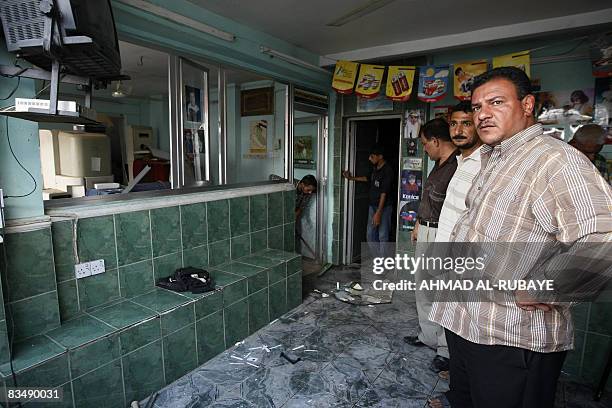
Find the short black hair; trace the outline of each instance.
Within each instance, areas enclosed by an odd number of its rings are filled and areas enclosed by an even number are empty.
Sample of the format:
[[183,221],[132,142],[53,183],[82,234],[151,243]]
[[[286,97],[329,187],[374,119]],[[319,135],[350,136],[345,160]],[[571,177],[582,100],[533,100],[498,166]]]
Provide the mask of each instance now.
[[310,174],[305,176],[301,179],[301,183],[302,183],[307,186],[312,186],[316,191],[317,185],[317,181],[315,177],[312,175]]
[[460,74],[458,73],[464,70],[460,67],[457,67],[454,72],[456,77],[458,75]]
[[380,155],[384,157],[384,149],[380,146],[376,145],[370,150],[370,154],[376,155]]
[[460,111],[465,113],[468,114],[473,112],[472,108],[471,103],[470,101],[461,101],[456,105],[451,108],[451,114],[455,112],[460,112]]
[[475,77],[471,87],[472,94],[477,88],[494,79],[505,79],[513,83],[516,89],[516,92],[519,100],[522,100],[526,96],[532,93],[531,81],[525,72],[517,67],[506,66],[492,69],[481,74]]
[[452,142],[449,129],[449,124],[444,119],[440,118],[435,118],[425,123],[421,128],[421,133],[426,139],[430,140],[434,138],[444,141]]

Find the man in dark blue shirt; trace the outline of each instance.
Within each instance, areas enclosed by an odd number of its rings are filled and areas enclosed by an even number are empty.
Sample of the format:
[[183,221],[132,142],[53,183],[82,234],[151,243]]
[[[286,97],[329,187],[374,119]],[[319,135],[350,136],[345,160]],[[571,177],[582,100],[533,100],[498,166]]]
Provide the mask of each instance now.
[[370,183],[369,196],[369,209],[367,231],[367,238],[372,256],[384,256],[384,246],[389,240],[392,216],[392,201],[389,196],[393,184],[394,172],[390,165],[387,164],[384,158],[383,150],[378,147],[374,147],[369,156],[369,161],[373,164],[373,169],[369,176],[351,176],[350,171],[343,171],[343,176],[350,180]]

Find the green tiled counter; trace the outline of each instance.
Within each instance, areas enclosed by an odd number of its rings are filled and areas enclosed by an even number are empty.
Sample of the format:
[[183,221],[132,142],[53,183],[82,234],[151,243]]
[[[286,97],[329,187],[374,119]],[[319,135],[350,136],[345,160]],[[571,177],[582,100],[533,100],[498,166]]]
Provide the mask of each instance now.
[[[158,288],[128,299],[122,298],[92,309],[43,334],[15,343],[13,350],[13,365],[18,386],[62,386],[65,402],[51,406],[72,407],[112,407],[127,406],[132,400],[139,400],[184,375],[301,303],[301,257],[296,254],[274,249],[266,249],[208,269],[218,285],[215,291],[202,294],[178,293]],[[4,386],[13,384],[9,363],[0,366]]]

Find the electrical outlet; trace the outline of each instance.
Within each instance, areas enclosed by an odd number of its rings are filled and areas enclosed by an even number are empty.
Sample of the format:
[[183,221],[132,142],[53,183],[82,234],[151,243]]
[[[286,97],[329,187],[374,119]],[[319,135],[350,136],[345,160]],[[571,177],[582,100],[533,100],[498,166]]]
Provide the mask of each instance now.
[[91,275],[95,275],[106,272],[105,271],[105,263],[103,259],[99,259],[101,260],[97,260],[89,262],[91,271]]
[[80,279],[89,276],[91,276],[91,267],[89,262],[85,262],[87,263],[83,263],[75,265],[75,275],[76,279]]

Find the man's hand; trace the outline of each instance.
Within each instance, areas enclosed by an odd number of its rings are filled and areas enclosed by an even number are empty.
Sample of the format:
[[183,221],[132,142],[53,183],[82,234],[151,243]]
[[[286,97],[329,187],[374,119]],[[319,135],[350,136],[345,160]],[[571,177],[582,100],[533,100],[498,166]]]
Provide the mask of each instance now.
[[414,228],[411,234],[411,239],[414,243],[415,242],[417,241],[418,233],[419,224],[418,220],[415,224]]
[[379,209],[378,209],[373,216],[372,221],[373,226],[377,227],[380,225],[381,221],[382,211]]
[[548,312],[552,310],[552,306],[548,304],[542,303],[535,301],[531,295],[526,291],[521,291],[517,290],[515,293],[516,303],[518,307],[524,310],[529,311],[541,310],[545,312]]
[[343,170],[342,172],[342,176],[345,178],[349,179],[349,180],[351,179],[351,175],[350,171],[346,170]]

